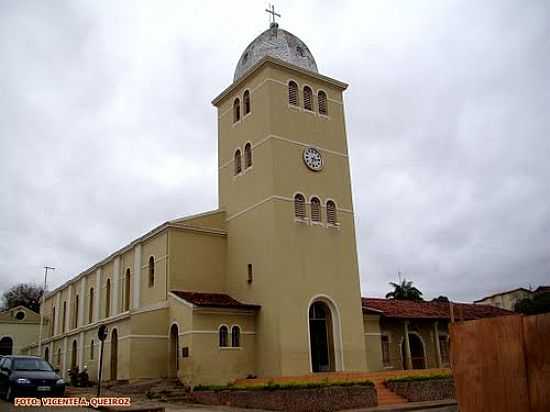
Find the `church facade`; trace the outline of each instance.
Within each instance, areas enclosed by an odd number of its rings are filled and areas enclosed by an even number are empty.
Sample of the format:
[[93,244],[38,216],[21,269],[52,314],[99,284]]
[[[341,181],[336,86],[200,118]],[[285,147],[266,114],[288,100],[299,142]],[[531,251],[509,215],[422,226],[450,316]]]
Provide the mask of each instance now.
[[[40,354],[64,371],[73,366],[87,367],[91,377],[97,376],[100,344],[97,337],[98,325],[105,324],[109,330],[104,349],[103,380],[175,377],[190,385],[224,383],[249,376],[299,375],[325,371],[363,371],[384,369],[380,323],[381,312],[363,305],[361,298],[343,95],[348,85],[319,73],[313,55],[301,40],[274,24],[254,40],[243,53],[237,65],[233,83],[213,100],[218,120],[219,209],[201,214],[166,222],[117,251],[50,293],[42,309],[47,321]],[[434,363],[441,367],[441,353]]]

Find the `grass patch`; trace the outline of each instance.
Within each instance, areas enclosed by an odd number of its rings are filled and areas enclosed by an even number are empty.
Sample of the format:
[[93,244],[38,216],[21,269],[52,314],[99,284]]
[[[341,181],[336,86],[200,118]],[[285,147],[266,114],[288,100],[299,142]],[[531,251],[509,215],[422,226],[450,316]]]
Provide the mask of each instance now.
[[293,382],[277,383],[269,382],[264,384],[250,385],[235,385],[231,384],[225,385],[198,385],[192,390],[197,391],[240,391],[244,390],[253,391],[265,391],[286,390],[309,389],[314,389],[331,387],[367,386],[372,387],[374,386],[373,382],[366,380],[359,380],[357,381],[338,381],[328,382],[324,381],[320,382]]
[[391,382],[406,382],[425,381],[452,378],[452,374],[448,373],[433,373],[435,374],[419,375],[401,376],[389,378],[384,381],[388,383]]

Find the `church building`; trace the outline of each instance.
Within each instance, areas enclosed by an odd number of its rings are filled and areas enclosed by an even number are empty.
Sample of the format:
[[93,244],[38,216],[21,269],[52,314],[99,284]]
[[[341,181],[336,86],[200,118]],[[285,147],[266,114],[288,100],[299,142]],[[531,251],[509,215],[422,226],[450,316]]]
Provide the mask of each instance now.
[[[186,384],[221,384],[249,376],[300,375],[325,371],[363,371],[384,369],[380,325],[384,312],[375,302],[362,303],[358,268],[355,226],[343,97],[347,84],[319,73],[315,59],[306,44],[274,22],[247,46],[236,65],[233,82],[212,101],[217,110],[218,138],[219,209],[166,222],[118,250],[48,294],[42,310],[47,322],[40,354],[64,372],[72,366],[87,367],[91,377],[97,376],[100,344],[96,335],[100,324],[108,327],[102,375],[104,380],[131,380],[145,378],[177,377]],[[432,341],[439,341],[437,326],[428,328]],[[441,367],[441,352],[438,359],[429,365]],[[410,351],[394,350],[410,359]],[[393,318],[401,334],[404,325]]]

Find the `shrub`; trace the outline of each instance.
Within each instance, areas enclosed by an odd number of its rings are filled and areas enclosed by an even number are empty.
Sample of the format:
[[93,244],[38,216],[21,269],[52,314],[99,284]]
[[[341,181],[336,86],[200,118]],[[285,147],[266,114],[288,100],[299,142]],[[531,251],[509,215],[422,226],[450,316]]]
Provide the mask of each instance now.
[[445,379],[452,378],[452,374],[448,373],[433,373],[435,374],[419,375],[399,376],[386,379],[384,382],[401,382],[422,381],[432,380]]
[[287,390],[310,389],[315,389],[327,387],[335,387],[364,386],[375,386],[370,380],[362,380],[360,381],[341,381],[329,382],[325,381],[319,382],[293,382],[275,383],[271,381],[265,384],[247,385],[199,385],[194,388],[194,391],[222,391],[226,390],[235,391],[244,390],[253,391],[266,390],[264,391]]

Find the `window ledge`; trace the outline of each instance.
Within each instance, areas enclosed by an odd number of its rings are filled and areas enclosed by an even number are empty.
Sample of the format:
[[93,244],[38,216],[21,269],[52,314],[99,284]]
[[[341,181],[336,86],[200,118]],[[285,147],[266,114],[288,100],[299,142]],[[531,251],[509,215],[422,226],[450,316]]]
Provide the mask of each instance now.
[[218,349],[223,351],[228,350],[242,350],[242,347],[241,346],[237,347],[228,346],[224,347],[220,347],[219,345]]
[[288,108],[296,111],[302,111],[301,107],[297,105],[294,105],[289,103],[288,106]]
[[319,118],[325,120],[330,120],[330,117],[328,115],[322,114],[319,113]]
[[317,113],[315,111],[307,109],[303,109],[304,112],[308,114],[310,114],[314,116],[316,116]]
[[323,222],[321,221],[311,221],[312,226],[313,225],[324,226]]
[[295,217],[295,219],[294,219],[296,223],[299,223],[308,224],[309,222],[308,218],[301,218]]
[[253,112],[250,112],[246,114],[242,117],[242,120],[244,120],[249,117],[252,113]]
[[335,224],[327,223],[327,228],[330,229],[340,230],[340,224],[338,223]]
[[242,119],[240,120],[239,120],[235,122],[233,122],[232,127],[236,127],[237,126],[241,123]]

